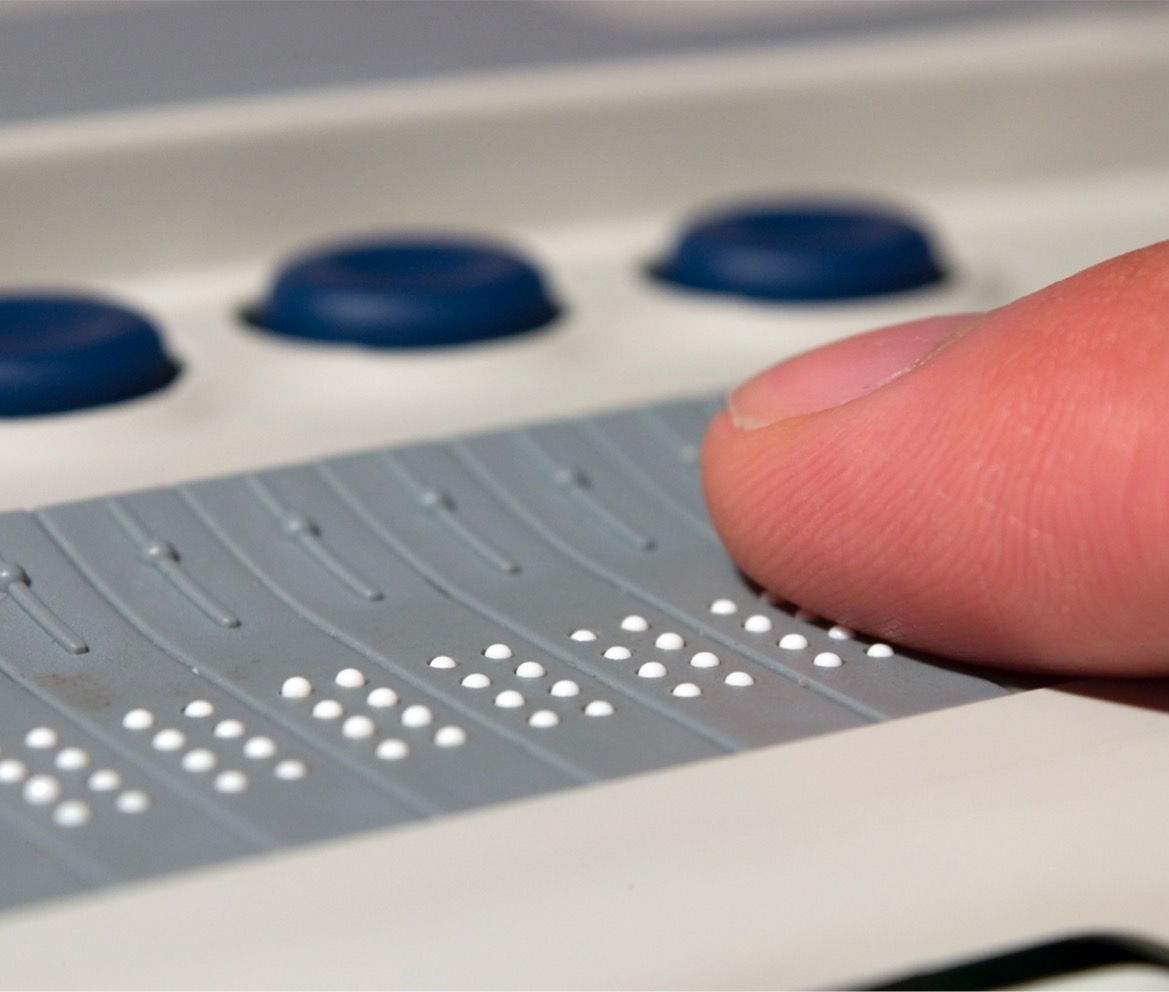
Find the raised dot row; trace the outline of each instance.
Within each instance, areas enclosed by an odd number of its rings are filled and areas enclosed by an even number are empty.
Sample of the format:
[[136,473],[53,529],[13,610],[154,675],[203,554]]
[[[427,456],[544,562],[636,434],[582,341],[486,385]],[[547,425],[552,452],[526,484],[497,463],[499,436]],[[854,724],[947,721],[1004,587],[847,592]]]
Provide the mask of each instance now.
[[[61,800],[62,787],[60,781],[52,775],[40,773],[30,775],[27,767],[19,758],[0,759],[0,784],[22,784],[22,796],[29,805],[40,806],[56,805],[53,815],[55,822],[64,827],[77,827],[88,823],[92,816],[92,810],[83,800],[73,799]],[[124,790],[115,798],[115,807],[118,811],[129,814],[142,813],[150,807],[151,801],[148,794],[140,790]],[[113,770],[103,769],[91,774],[87,784],[92,791],[99,792],[114,791],[121,786],[121,777]]]

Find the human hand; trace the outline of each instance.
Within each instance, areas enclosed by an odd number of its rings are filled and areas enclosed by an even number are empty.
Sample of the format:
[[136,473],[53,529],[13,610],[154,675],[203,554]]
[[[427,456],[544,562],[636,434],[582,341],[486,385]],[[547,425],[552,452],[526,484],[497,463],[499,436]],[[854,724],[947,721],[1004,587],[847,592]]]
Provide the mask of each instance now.
[[1168,242],[1118,257],[990,313],[934,318],[870,332],[791,359],[738,387],[708,432],[703,451],[703,476],[712,517],[736,562],[763,587],[812,611],[885,640],[967,661],[1072,675],[1169,675],[1169,246]]

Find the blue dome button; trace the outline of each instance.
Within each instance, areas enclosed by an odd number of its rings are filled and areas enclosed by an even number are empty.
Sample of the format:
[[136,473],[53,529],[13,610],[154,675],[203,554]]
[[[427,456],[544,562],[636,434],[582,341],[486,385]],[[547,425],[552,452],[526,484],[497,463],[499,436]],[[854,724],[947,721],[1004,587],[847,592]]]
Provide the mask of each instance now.
[[159,333],[149,321],[132,311],[89,297],[57,295],[0,296],[0,417],[14,417],[58,413],[123,401],[155,391],[170,382],[179,371],[165,352]]
[[877,207],[845,203],[797,202],[756,205],[702,217],[684,231],[672,254],[655,272],[660,278],[680,286],[704,292],[736,295],[762,300],[798,302],[847,300],[904,292],[937,283],[945,277],[926,235],[915,223],[898,213]]
[[266,301],[254,315],[254,322],[272,332],[293,337],[387,348],[414,348],[463,344],[521,333],[548,323],[557,314],[536,268],[519,256],[494,245],[441,239],[399,239],[337,247],[293,260],[279,273]]

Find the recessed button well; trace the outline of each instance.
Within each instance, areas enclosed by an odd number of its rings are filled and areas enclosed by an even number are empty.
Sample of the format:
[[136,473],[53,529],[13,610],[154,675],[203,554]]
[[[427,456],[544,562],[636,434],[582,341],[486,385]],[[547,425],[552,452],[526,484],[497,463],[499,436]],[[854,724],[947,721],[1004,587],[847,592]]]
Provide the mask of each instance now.
[[85,297],[49,295],[0,296],[0,416],[15,417],[59,413],[128,400],[158,390],[173,380],[178,369],[165,352],[158,330],[142,316],[112,304]]
[[250,316],[256,324],[278,334],[321,341],[352,343],[382,348],[414,348],[462,344],[530,331],[551,321],[557,312],[535,267],[513,251],[481,242],[434,238],[400,238],[337,246],[294,259],[281,269],[265,302]]
[[945,276],[925,232],[915,221],[898,212],[880,206],[850,203],[796,201],[756,204],[701,217],[684,230],[668,258],[655,271],[664,281],[693,290],[780,302],[848,300],[902,292],[938,283]]

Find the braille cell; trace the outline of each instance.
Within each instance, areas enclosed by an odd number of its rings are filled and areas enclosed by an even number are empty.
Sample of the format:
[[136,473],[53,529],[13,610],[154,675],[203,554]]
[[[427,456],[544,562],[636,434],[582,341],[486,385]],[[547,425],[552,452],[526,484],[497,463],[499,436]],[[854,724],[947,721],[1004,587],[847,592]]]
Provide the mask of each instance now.
[[575,681],[566,679],[559,680],[552,685],[549,691],[552,696],[563,698],[574,697],[580,694],[580,687]]
[[291,699],[302,699],[306,698],[312,694],[313,688],[311,682],[306,678],[302,676],[294,676],[286,679],[282,685],[280,692],[281,696]]
[[728,686],[737,687],[749,687],[754,685],[755,680],[749,673],[741,671],[736,671],[728,674],[724,681]]
[[719,658],[712,652],[708,651],[701,651],[694,654],[690,660],[691,666],[704,669],[717,667],[720,662]]
[[623,618],[620,625],[621,629],[632,632],[643,632],[649,630],[649,623],[644,617],[636,614],[632,614]]
[[515,673],[518,677],[526,679],[532,679],[544,677],[546,673],[544,666],[535,661],[524,661],[516,668]]
[[685,647],[685,640],[681,635],[675,632],[664,632],[655,639],[655,645],[658,649],[672,651],[679,650]]

